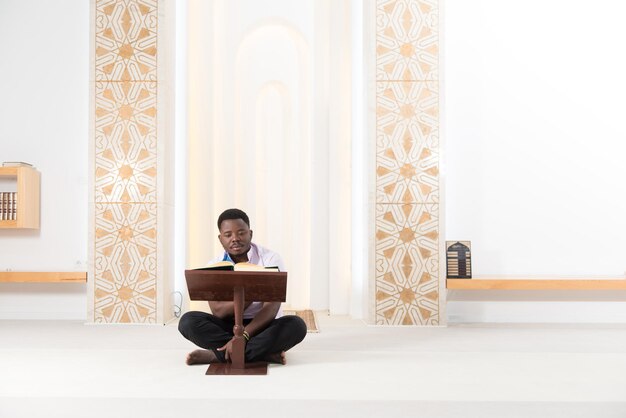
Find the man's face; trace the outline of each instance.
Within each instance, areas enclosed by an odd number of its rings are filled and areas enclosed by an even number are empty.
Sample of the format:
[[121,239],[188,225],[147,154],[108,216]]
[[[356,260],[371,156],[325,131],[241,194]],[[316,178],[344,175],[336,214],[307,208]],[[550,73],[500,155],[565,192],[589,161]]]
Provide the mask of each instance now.
[[220,234],[218,237],[223,247],[229,254],[237,256],[246,254],[249,250],[253,232],[242,219],[224,220],[220,226]]

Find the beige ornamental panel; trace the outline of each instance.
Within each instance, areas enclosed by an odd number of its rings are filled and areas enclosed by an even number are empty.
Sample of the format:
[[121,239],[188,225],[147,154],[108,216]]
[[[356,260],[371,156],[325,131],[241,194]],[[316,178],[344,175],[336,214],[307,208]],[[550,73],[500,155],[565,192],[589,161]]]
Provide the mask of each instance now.
[[93,280],[90,284],[91,298],[90,321],[104,323],[157,323],[157,187],[157,42],[158,0],[96,0],[94,6],[95,20],[92,28],[95,32],[93,58],[95,107],[92,151],[92,197],[91,209]]
[[440,271],[440,241],[439,106],[439,10],[438,1],[396,0],[378,0],[376,22],[376,140],[375,299],[375,322],[381,325],[439,325],[444,322],[441,316],[442,278]]

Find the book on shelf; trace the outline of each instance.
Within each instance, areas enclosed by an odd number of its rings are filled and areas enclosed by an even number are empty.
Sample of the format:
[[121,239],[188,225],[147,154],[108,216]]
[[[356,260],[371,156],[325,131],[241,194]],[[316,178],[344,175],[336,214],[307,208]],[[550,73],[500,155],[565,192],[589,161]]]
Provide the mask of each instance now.
[[212,270],[235,271],[253,271],[278,272],[279,268],[276,266],[261,266],[246,262],[235,263],[230,261],[221,261],[204,267],[193,269],[196,270]]
[[6,161],[2,163],[3,168],[4,167],[33,167],[33,165],[29,163],[25,162],[17,161]]
[[17,192],[13,192],[11,193],[12,199],[12,205],[11,203],[12,211],[12,220],[17,220]]
[[16,220],[17,206],[17,192],[0,192],[0,220]]

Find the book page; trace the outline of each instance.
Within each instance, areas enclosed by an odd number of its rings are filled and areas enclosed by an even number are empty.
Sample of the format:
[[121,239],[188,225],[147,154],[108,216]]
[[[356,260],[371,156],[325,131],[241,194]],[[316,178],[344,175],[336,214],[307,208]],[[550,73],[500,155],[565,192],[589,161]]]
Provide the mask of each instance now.
[[241,263],[239,263],[235,264],[234,269],[236,271],[275,271],[275,272],[279,271],[278,267],[272,266],[270,267],[266,267],[253,264],[245,262]]

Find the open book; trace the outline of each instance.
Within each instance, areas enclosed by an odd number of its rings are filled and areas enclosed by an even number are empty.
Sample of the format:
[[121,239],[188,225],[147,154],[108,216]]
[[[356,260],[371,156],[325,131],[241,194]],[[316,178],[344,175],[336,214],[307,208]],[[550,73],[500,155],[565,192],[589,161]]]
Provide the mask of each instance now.
[[248,262],[234,263],[230,261],[220,261],[222,262],[215,263],[205,267],[194,269],[197,270],[214,270],[247,271],[269,271],[278,272],[279,268],[276,266],[268,266],[266,267],[249,263]]

